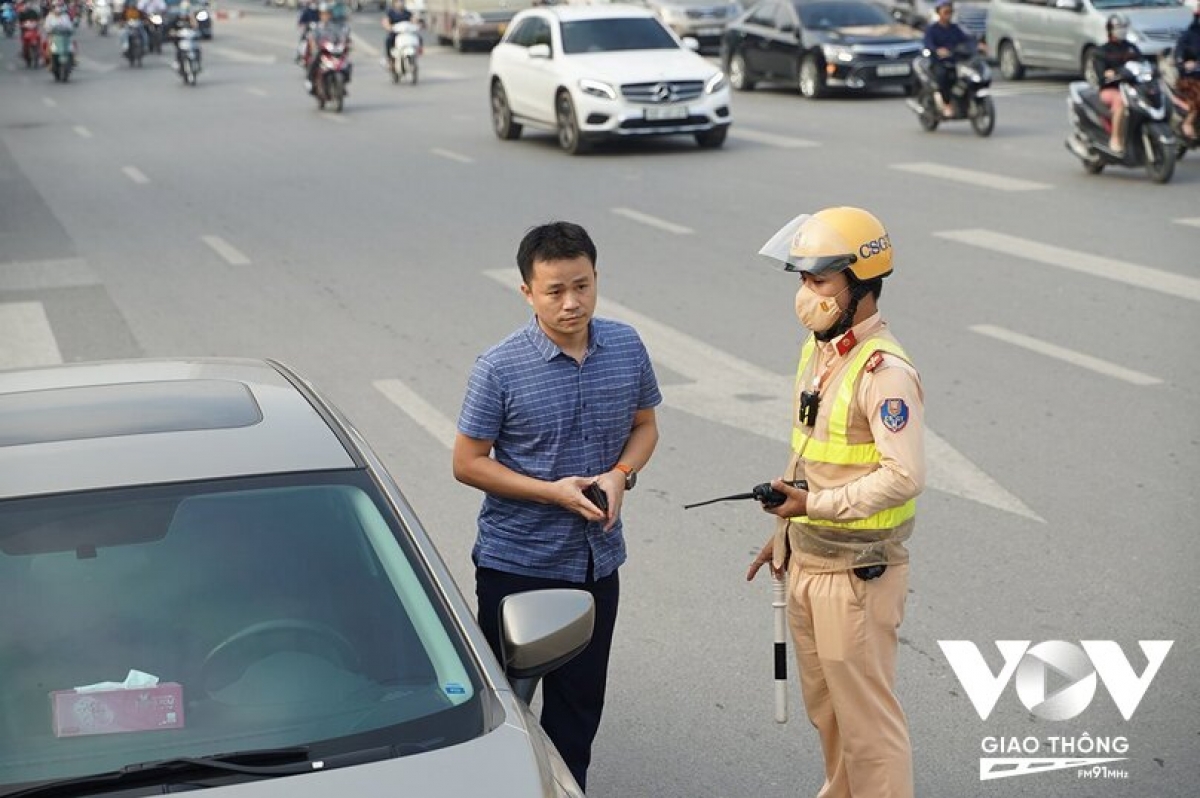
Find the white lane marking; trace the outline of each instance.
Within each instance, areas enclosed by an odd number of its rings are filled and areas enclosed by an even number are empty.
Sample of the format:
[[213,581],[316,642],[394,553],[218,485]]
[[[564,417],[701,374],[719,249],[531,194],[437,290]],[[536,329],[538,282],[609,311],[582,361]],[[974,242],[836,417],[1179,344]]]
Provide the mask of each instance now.
[[972,331],[1043,355],[1139,386],[1161,384],[1161,379],[1111,363],[1107,361],[999,327],[985,324],[969,326]]
[[735,138],[782,148],[794,149],[799,148],[808,148],[820,146],[819,142],[798,138],[780,135],[748,128],[738,125],[733,125],[730,129],[730,135]]
[[142,185],[148,184],[150,181],[148,177],[136,167],[132,166],[126,166],[122,168],[122,172],[132,181],[137,184]]
[[202,240],[219,255],[231,265],[249,265],[251,262],[249,258],[219,236],[209,235],[201,236]]
[[334,112],[332,113],[321,113],[322,117],[331,122],[338,124],[349,124],[350,120],[345,117],[339,112]]
[[354,44],[354,48],[362,51],[372,58],[377,60],[382,58],[382,51],[366,43],[361,37],[352,34],[352,40]]
[[1017,86],[1011,85],[1004,85],[998,86],[994,83],[989,90],[990,95],[997,97],[1044,94],[1058,94],[1065,97],[1067,93],[1066,85],[1042,84],[1029,84]]
[[246,93],[259,97],[264,97],[268,96],[268,92],[266,90],[256,87],[246,87],[245,89]]
[[61,364],[62,357],[45,311],[41,302],[15,302],[11,303],[0,303],[0,369]]
[[457,72],[442,70],[431,70],[421,69],[420,75],[424,78],[426,77],[438,80],[452,81],[465,79],[464,75]]
[[1200,279],[1037,242],[984,229],[967,229],[962,230],[935,232],[934,236],[1036,262],[1059,267],[1194,301],[1200,301]]
[[273,64],[277,63],[279,59],[273,55],[260,55],[222,46],[207,45],[205,49],[221,56],[224,58],[237,63],[256,64]]
[[448,150],[441,148],[434,148],[429,151],[434,155],[461,163],[473,163],[474,159],[468,156],[464,155]]
[[1173,220],[1175,223],[1195,227],[1200,227],[1200,217],[1196,217],[1194,218],[1178,218]]
[[92,138],[94,136],[91,132],[87,127],[83,126],[76,126],[72,129],[76,132],[76,134],[83,138],[88,139]]
[[943,164],[927,162],[892,164],[891,168],[902,171],[1005,191],[1028,191],[1052,189],[1051,185],[972,170],[948,166]]
[[[787,445],[787,419],[791,417],[793,375],[778,375],[754,365],[610,300],[600,299],[597,307],[598,315],[623,321],[636,327],[656,363],[694,382],[688,385],[661,386],[666,404],[689,414],[760,436]],[[927,483],[929,487],[1006,512],[1044,523],[1042,518],[939,436],[926,427]],[[483,272],[487,277],[516,290],[519,280],[508,268]]]
[[390,401],[398,407],[444,446],[452,450],[457,432],[456,425],[436,407],[425,400],[401,381],[396,379],[377,380],[372,384]]
[[42,100],[43,104],[47,107],[52,108],[58,106],[55,100],[48,97],[43,97]]
[[0,262],[0,291],[23,291],[86,286],[99,284],[99,280],[83,259],[71,258],[37,261],[11,262]]
[[671,222],[628,208],[619,207],[610,209],[612,213],[625,218],[678,235],[688,235],[694,232],[691,228]]

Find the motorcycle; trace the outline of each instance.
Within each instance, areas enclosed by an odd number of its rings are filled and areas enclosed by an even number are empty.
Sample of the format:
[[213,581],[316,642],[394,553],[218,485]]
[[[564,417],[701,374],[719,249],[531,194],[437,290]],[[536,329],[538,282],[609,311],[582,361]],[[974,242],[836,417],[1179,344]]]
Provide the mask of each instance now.
[[181,28],[175,35],[177,71],[185,85],[196,85],[198,75],[201,69],[201,57],[199,41],[201,33],[191,28]]
[[75,54],[74,27],[63,27],[53,28],[49,33],[48,51],[49,59],[49,66],[56,82],[67,82],[75,64]]
[[327,103],[331,104],[337,113],[343,110],[346,86],[350,79],[351,69],[348,36],[323,37],[319,40],[317,53],[313,56],[318,60],[312,92],[316,98],[319,109],[324,109]]
[[1081,161],[1088,174],[1099,174],[1106,166],[1115,165],[1133,168],[1144,167],[1152,180],[1157,183],[1168,183],[1173,174],[1177,157],[1178,142],[1170,125],[1171,107],[1156,65],[1143,60],[1128,61],[1119,70],[1117,87],[1124,99],[1127,110],[1124,126],[1125,151],[1119,154],[1110,148],[1111,115],[1098,90],[1086,81],[1072,82],[1068,88],[1068,118],[1073,130],[1064,143]]
[[92,8],[92,20],[94,24],[98,29],[99,36],[107,36],[109,27],[112,23],[113,17],[113,11],[111,3],[107,0],[94,0]]
[[36,68],[40,65],[42,44],[40,25],[36,20],[27,20],[21,23],[21,34],[22,56],[28,68]]
[[405,21],[394,24],[391,28],[394,38],[393,44],[389,56],[389,65],[393,83],[398,83],[406,76],[414,86],[418,80],[418,58],[423,50],[419,26],[411,21]]
[[1174,63],[1169,57],[1174,54],[1170,50],[1164,56],[1167,67],[1164,71],[1164,84],[1167,89],[1168,97],[1175,110],[1171,115],[1171,126],[1178,142],[1177,153],[1177,160],[1182,159],[1189,149],[1200,149],[1200,135],[1188,137],[1182,128],[1189,109],[1185,101],[1177,92],[1177,81],[1181,76],[1200,80],[1200,66],[1195,66],[1190,70],[1186,70],[1183,64]]
[[943,115],[938,102],[939,89],[934,71],[933,54],[927,49],[913,61],[913,66],[917,81],[916,93],[905,102],[915,114],[922,128],[931,132],[936,130],[940,123],[948,121],[969,120],[975,133],[983,138],[989,136],[994,128],[996,116],[994,101],[990,95],[991,71],[984,55],[972,44],[959,46],[954,52],[954,76],[949,104],[953,114],[948,117]]
[[164,25],[163,15],[157,13],[153,13],[148,15],[147,23],[145,29],[148,40],[148,48],[151,53],[161,54],[162,50],[162,45]]
[[10,38],[14,36],[17,26],[17,15],[12,2],[0,5],[0,24],[2,24],[5,36]]
[[146,35],[143,22],[139,19],[133,19],[126,23],[124,50],[124,55],[131,66],[141,67],[146,45]]

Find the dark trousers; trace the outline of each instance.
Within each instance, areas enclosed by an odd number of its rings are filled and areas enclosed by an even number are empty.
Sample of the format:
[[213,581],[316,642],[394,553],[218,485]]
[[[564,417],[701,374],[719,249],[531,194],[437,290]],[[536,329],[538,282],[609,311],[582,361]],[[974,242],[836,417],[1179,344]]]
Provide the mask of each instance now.
[[500,642],[499,605],[504,596],[531,590],[551,588],[573,588],[586,590],[594,597],[596,611],[593,636],[589,645],[576,657],[543,678],[541,724],[561,754],[581,788],[586,789],[586,776],[591,757],[591,747],[599,726],[606,693],[607,671],[619,600],[619,578],[617,572],[598,580],[593,580],[589,567],[588,581],[582,584],[561,580],[517,575],[486,568],[476,568],[476,593],[478,601],[478,621],[490,646],[499,660],[503,662]]
[[940,94],[943,100],[948,104],[952,102],[952,87],[956,77],[956,71],[954,61],[945,61],[935,60],[932,66],[933,74]]

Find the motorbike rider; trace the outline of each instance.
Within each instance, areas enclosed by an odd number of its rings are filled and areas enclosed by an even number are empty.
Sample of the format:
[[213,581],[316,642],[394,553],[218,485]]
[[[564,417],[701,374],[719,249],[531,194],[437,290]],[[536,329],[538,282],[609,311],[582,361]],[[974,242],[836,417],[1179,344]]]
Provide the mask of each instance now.
[[[167,38],[172,41],[176,49],[176,57],[179,58],[180,39],[182,38],[182,31],[186,29],[197,30],[197,25],[189,4],[186,0],[179,5],[178,12],[171,20],[166,31]],[[198,63],[200,59],[200,51],[197,47],[195,52]]]
[[1120,70],[1125,63],[1132,60],[1141,60],[1145,58],[1138,47],[1126,38],[1129,28],[1128,18],[1120,14],[1113,14],[1106,20],[1107,42],[1095,50],[1093,57],[1093,69],[1099,80],[1101,100],[1110,108],[1112,123],[1109,146],[1115,154],[1120,155],[1124,152],[1123,129],[1127,111],[1124,100],[1118,87]]
[[332,6],[327,3],[321,3],[318,7],[319,21],[309,34],[306,51],[305,61],[307,68],[307,78],[306,85],[311,94],[316,92],[315,84],[320,60],[319,56],[321,43],[327,40],[342,41],[348,55],[350,48],[349,28],[342,22],[335,20]]
[[387,64],[391,67],[393,45],[397,34],[392,30],[394,25],[403,22],[412,22],[413,14],[407,9],[405,0],[393,0],[392,6],[386,12],[381,21],[382,26],[387,32],[384,45],[384,51]]
[[120,42],[122,53],[128,53],[131,33],[138,35],[141,40],[143,52],[148,49],[148,36],[144,26],[139,28],[135,32],[131,31],[129,23],[133,22],[144,21],[144,14],[134,2],[125,2],[122,8],[120,19],[122,29]]
[[301,63],[304,59],[305,45],[309,32],[310,26],[315,26],[320,22],[317,0],[308,0],[298,15],[297,24],[299,30],[297,50],[295,58],[296,63]]
[[53,4],[43,23],[43,30],[48,35],[58,30],[74,32],[74,23],[67,11],[66,4],[60,1]]
[[1193,20],[1190,26],[1183,32],[1175,46],[1174,53],[1178,76],[1176,84],[1176,93],[1187,107],[1187,111],[1182,123],[1182,133],[1190,139],[1198,139],[1196,125],[1200,112],[1200,0],[1192,0]]
[[936,21],[927,27],[924,36],[924,46],[930,53],[932,71],[938,87],[937,98],[942,115],[948,118],[953,116],[953,107],[951,103],[951,90],[955,76],[955,51],[962,46],[971,44],[974,38],[952,20],[954,8],[951,0],[938,0],[936,7]]

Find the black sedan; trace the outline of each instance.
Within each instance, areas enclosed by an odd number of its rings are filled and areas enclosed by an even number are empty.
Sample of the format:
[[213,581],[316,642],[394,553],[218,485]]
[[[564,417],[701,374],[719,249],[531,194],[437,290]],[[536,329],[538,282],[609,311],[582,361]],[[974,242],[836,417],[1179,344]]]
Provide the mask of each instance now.
[[758,81],[792,82],[806,98],[820,98],[830,89],[873,90],[895,86],[909,91],[913,83],[912,62],[924,47],[921,31],[898,22],[880,6],[858,0],[763,0],[727,26],[722,41],[722,62],[734,90],[751,90]]

